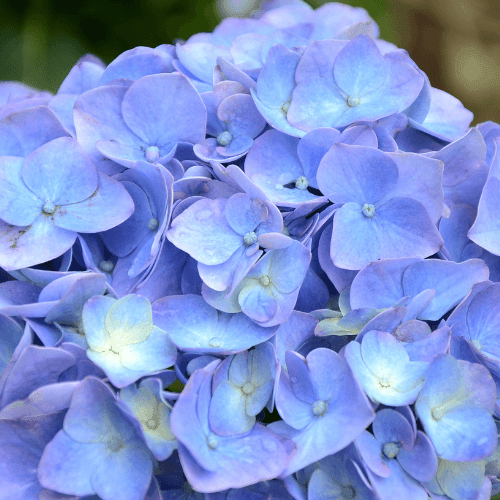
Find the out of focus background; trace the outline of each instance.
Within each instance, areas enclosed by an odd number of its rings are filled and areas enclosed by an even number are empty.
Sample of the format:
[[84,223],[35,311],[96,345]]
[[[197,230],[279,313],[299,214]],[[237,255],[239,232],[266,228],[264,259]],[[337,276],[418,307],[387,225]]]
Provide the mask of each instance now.
[[[121,52],[139,45],[152,46],[188,38],[193,33],[212,30],[223,16],[246,16],[259,8],[260,0],[81,0],[75,3],[64,0],[0,0],[0,80],[19,80],[38,88],[56,91],[66,74],[81,55],[89,51],[109,63]],[[408,50],[414,60],[428,75],[433,86],[445,90],[460,99],[475,115],[473,124],[489,120],[500,122],[500,0],[350,0],[345,3],[365,8],[380,26],[382,38]],[[307,0],[313,7],[323,5],[324,0]]]

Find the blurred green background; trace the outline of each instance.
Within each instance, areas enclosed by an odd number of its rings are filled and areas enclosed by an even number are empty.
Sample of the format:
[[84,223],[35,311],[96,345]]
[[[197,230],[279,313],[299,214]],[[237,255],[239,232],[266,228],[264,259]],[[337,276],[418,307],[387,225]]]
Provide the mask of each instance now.
[[[0,80],[20,80],[36,87],[55,91],[68,71],[80,56],[87,52],[94,53],[108,63],[122,52],[138,45],[152,46],[172,42],[177,38],[187,39],[193,33],[212,30],[224,14],[246,15],[259,7],[260,0],[82,0],[78,3],[61,0],[33,0],[29,1],[1,0],[0,5]],[[500,122],[500,10],[498,0],[352,0],[344,3],[364,7],[380,25],[382,37],[408,50],[415,62],[428,74],[432,84],[456,96],[475,114],[474,124],[489,119]],[[316,7],[322,4],[323,0],[307,0]]]

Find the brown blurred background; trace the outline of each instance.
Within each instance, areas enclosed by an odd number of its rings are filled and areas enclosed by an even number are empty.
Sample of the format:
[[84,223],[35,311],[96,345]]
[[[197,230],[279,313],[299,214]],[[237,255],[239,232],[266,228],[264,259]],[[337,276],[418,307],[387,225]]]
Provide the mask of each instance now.
[[[0,80],[21,80],[34,86],[55,91],[67,72],[83,53],[92,52],[108,63],[121,52],[138,45],[154,46],[163,43],[170,43],[176,38],[187,38],[195,32],[211,31],[220,20],[221,15],[244,15],[258,8],[259,0],[82,0],[77,4],[64,0],[0,0]],[[361,0],[344,2],[353,5],[364,7],[380,25],[382,37],[408,50],[412,58],[428,75],[433,86],[443,89],[460,99],[475,115],[474,124],[488,120],[500,122],[500,0]],[[309,0],[310,4],[316,7],[322,4],[323,0]]]

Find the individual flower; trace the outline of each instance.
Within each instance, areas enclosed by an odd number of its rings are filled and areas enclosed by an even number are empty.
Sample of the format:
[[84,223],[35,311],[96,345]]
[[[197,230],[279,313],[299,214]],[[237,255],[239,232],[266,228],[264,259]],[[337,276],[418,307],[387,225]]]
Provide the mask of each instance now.
[[209,415],[212,394],[211,390],[213,371],[219,362],[215,361],[204,368],[196,371],[191,377],[175,405],[171,415],[171,427],[179,442],[179,454],[184,472],[195,490],[207,493],[215,492],[231,488],[241,488],[257,482],[272,479],[278,476],[289,462],[295,448],[289,440],[281,438],[268,428],[256,423],[250,432],[240,435],[226,437],[217,435],[210,426]]
[[0,121],[0,157],[7,156],[13,156],[25,158],[41,146],[55,139],[69,135],[55,114],[46,106],[35,106],[11,114],[6,118]]
[[126,404],[139,421],[141,425],[142,432],[147,445],[157,460],[162,461],[167,459],[177,447],[177,441],[170,428],[170,415],[172,407],[166,400],[162,393],[163,387],[162,381],[158,378],[148,378],[142,380],[138,385],[132,384],[120,390],[119,395],[120,401]]
[[[176,73],[143,76],[129,87],[113,85],[99,87],[81,95],[75,103],[74,114],[77,137],[84,150],[89,154],[99,169],[107,173],[114,174],[126,168],[133,168],[137,160],[166,164],[172,157],[178,142],[199,143],[205,138],[206,110],[199,95],[185,76]],[[113,162],[118,163],[123,168],[118,168]]]
[[153,325],[151,305],[147,299],[139,295],[132,294],[117,300],[108,296],[91,298],[85,305],[82,313],[83,327],[89,347],[86,354],[96,365],[102,368],[112,383],[119,388],[123,388],[144,376],[152,374],[172,366],[176,357],[176,349],[164,331]]
[[281,371],[276,397],[276,407],[284,421],[271,424],[270,428],[279,434],[292,440],[297,446],[297,453],[282,474],[284,477],[322,458],[335,453],[349,444],[373,421],[374,413],[370,403],[361,389],[344,359],[330,349],[318,348],[309,353],[306,358],[293,351],[285,352],[287,371]]
[[43,145],[28,156],[26,160],[16,157],[4,157],[0,159],[0,179],[4,187],[0,207],[0,263],[5,270],[19,269],[47,261],[59,256],[73,245],[78,232],[99,232],[115,226],[127,219],[134,211],[133,201],[120,183],[97,171],[93,163],[74,139],[61,137]]
[[474,258],[479,258],[484,261],[490,271],[489,279],[496,282],[500,281],[500,257],[489,252],[470,240],[467,234],[477,216],[477,209],[467,204],[463,203],[450,208],[450,214],[448,218],[441,218],[439,225],[439,231],[443,238],[444,242],[443,252],[447,252],[446,256],[452,260],[459,263]]
[[[103,243],[113,255],[126,259],[125,262],[117,262],[117,273],[125,266],[129,278],[134,278],[143,272],[151,268],[156,259],[165,239],[165,232],[170,221],[173,197],[172,185],[173,179],[169,172],[160,165],[152,165],[143,161],[138,161],[135,167],[115,176],[115,180],[119,180],[134,200],[135,210],[131,217],[121,224],[100,234]],[[112,275],[116,278],[116,274]]]
[[418,97],[425,79],[412,65],[400,60],[391,53],[382,55],[374,40],[366,35],[359,35],[349,41],[331,40],[312,43],[305,51],[296,69],[295,80],[297,82],[287,114],[287,120],[291,125],[304,131],[309,131],[319,127],[342,127],[357,121],[380,119],[401,111],[410,105]]
[[270,125],[280,131],[286,134],[297,137],[301,137],[305,135],[304,131],[290,124],[287,115],[289,109],[293,91],[296,85],[295,78],[295,72],[300,59],[300,54],[292,50],[287,49],[283,44],[277,44],[269,50],[266,59],[265,64],[258,78],[256,89],[251,88],[251,94],[258,110]]
[[492,415],[496,400],[496,390],[494,382],[486,368],[478,364],[457,360],[449,354],[440,354],[431,364],[421,391],[415,403],[415,410],[435,448],[438,457],[448,460],[471,462],[480,460],[492,454],[497,444],[497,431]]
[[62,493],[80,496],[96,494],[104,500],[126,497],[132,500],[143,500],[151,482],[153,466],[153,458],[140,436],[137,423],[134,418],[120,407],[108,386],[94,377],[88,377],[75,389],[68,412],[64,418],[63,429],[59,431],[45,448],[38,467],[38,478],[42,486]]
[[434,498],[449,498],[453,500],[486,499],[491,498],[492,490],[491,480],[485,474],[485,461],[462,462],[439,459],[436,477],[431,481],[425,484],[426,489],[434,495]]
[[243,193],[236,193],[228,199],[223,198],[198,200],[173,219],[171,226],[167,233],[167,238],[179,248],[186,252],[197,261],[201,278],[210,287],[218,291],[226,290],[231,284],[234,288],[247,273],[262,253],[259,249],[259,237],[265,233],[282,231],[283,223],[279,210],[270,202],[255,198]]
[[374,260],[401,257],[427,257],[438,251],[443,243],[435,225],[441,215],[443,194],[441,184],[442,166],[439,162],[415,155],[396,153],[385,153],[369,147],[335,144],[323,158],[318,169],[317,177],[320,190],[334,202],[343,204],[335,213],[334,217],[330,255],[334,264],[340,268],[357,270]]
[[409,356],[403,345],[390,333],[373,330],[363,336],[361,344],[355,341],[350,342],[345,348],[344,355],[359,382],[372,401],[392,406],[402,406],[414,403],[423,385],[429,363],[421,361],[410,361]]
[[255,349],[227,357],[218,368],[215,377],[212,397],[209,412],[209,420],[212,430],[219,435],[226,436],[245,433],[252,429],[256,420],[255,416],[262,411],[270,399],[273,391],[277,364],[274,349],[268,341],[255,347]]
[[255,138],[262,132],[266,123],[258,111],[246,87],[236,82],[228,81],[223,81],[214,86],[214,91],[200,94],[207,109],[208,116],[207,127],[207,134],[213,136],[194,146],[193,150],[198,157],[207,162],[212,160],[222,162],[234,161],[244,155],[252,145]]
[[482,363],[493,373],[500,376],[500,352],[498,348],[498,324],[500,320],[500,305],[499,301],[500,291],[500,284],[486,281],[477,283],[467,298],[460,304],[449,318],[448,322],[452,330],[453,335],[464,337],[477,358]]
[[267,131],[254,142],[245,160],[245,172],[266,194],[272,202],[282,206],[296,207],[305,202],[318,198],[317,194],[310,193],[308,187],[317,189],[316,172],[322,157],[339,138],[340,134],[336,129],[325,129],[314,130],[299,141],[297,138],[272,130]]
[[395,496],[422,499],[426,499],[426,494],[419,482],[424,481],[429,481],[433,479],[437,471],[438,461],[434,448],[428,437],[419,430],[416,435],[408,419],[397,411],[390,409],[383,409],[378,411],[372,425],[373,434],[365,430],[355,441],[356,447],[362,458],[368,478],[376,494],[383,500],[389,500]]
[[225,312],[236,313],[241,311],[258,324],[262,326],[271,327],[286,321],[295,306],[301,285],[304,280],[311,258],[309,250],[299,242],[285,237],[284,248],[277,248],[269,250],[249,271],[245,277],[234,290],[232,294],[226,297],[224,292],[215,292],[207,287],[203,287],[202,294],[209,304]]

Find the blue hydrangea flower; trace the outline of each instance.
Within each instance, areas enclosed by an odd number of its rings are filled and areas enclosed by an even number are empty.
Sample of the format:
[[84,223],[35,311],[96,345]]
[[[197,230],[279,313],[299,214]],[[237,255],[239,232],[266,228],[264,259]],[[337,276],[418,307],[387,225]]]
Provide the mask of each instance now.
[[75,389],[69,409],[64,419],[63,427],[45,448],[38,467],[38,476],[41,486],[62,493],[81,496],[96,494],[104,500],[111,500],[121,496],[136,500],[143,500],[150,484],[153,467],[153,458],[140,436],[137,422],[117,404],[113,393],[104,383],[93,377],[88,377]]
[[276,397],[276,407],[284,421],[271,424],[270,428],[284,437],[290,438],[297,446],[297,453],[282,474],[284,477],[328,455],[335,453],[349,444],[372,422],[374,415],[371,405],[352,374],[345,360],[332,350],[321,348],[311,351],[306,358],[291,350],[285,353],[287,371],[281,371]]
[[[69,341],[86,348],[88,347],[84,334],[82,324],[82,310],[86,301],[96,295],[103,295],[106,290],[106,279],[101,273],[73,273],[57,279],[48,284],[38,295],[37,302],[0,307],[0,312],[12,316],[19,316],[28,320],[35,330],[45,346],[52,346],[60,341]],[[37,318],[43,318],[44,328],[40,323],[36,323]],[[48,326],[54,324],[53,328]]]
[[356,270],[373,261],[380,259],[402,257],[428,257],[440,249],[443,243],[435,225],[441,214],[443,206],[443,194],[441,184],[443,166],[439,162],[415,155],[395,153],[385,153],[369,147],[345,145],[336,143],[322,159],[317,173],[318,185],[321,191],[335,203],[345,203],[335,213],[332,232],[331,259],[335,265],[342,268]]
[[78,232],[99,232],[113,227],[127,219],[133,212],[134,208],[132,200],[121,184],[96,170],[95,166],[76,141],[70,138],[58,138],[42,146],[29,155],[25,160],[15,157],[3,157],[0,161],[0,179],[4,187],[0,209],[0,263],[4,269],[18,269],[50,260],[62,254],[73,245]]
[[135,167],[114,177],[121,182],[134,200],[135,208],[134,214],[126,221],[118,226],[101,234],[101,238],[108,249],[115,255],[119,257],[125,257],[124,261],[118,262],[116,272],[125,266],[129,278],[135,278],[141,274],[147,275],[158,260],[158,255],[166,239],[165,233],[170,221],[172,211],[173,193],[173,178],[169,172],[160,165],[152,165],[146,162],[138,161]]
[[465,338],[477,359],[496,375],[500,376],[500,353],[498,349],[498,324],[500,316],[499,298],[500,292],[500,284],[485,281],[477,284],[466,299],[460,304],[448,320],[454,336],[461,336]]
[[421,391],[415,404],[415,410],[435,448],[439,458],[471,462],[479,460],[492,454],[497,444],[497,431],[492,415],[496,400],[496,390],[494,382],[486,368],[480,365],[457,360],[448,354],[441,354],[431,364]]
[[83,327],[89,347],[86,354],[96,365],[102,368],[115,387],[124,388],[143,376],[152,374],[172,366],[176,357],[176,349],[164,331],[153,325],[151,305],[147,299],[139,295],[128,295],[118,300],[114,299],[108,296],[91,298],[85,305],[82,313]]
[[292,94],[296,85],[295,78],[295,72],[300,59],[300,54],[292,50],[287,49],[283,44],[277,44],[269,50],[266,59],[265,64],[259,76],[256,89],[251,88],[251,94],[258,109],[262,115],[271,126],[284,133],[292,136],[301,137],[305,135],[304,131],[290,124],[287,116],[292,98]]
[[425,499],[426,494],[419,482],[432,480],[437,472],[438,460],[433,445],[424,433],[420,431],[416,434],[407,418],[397,411],[390,409],[383,409],[378,411],[373,424],[373,435],[366,430],[355,441],[355,445],[363,460],[367,476],[375,492],[383,499],[388,499],[395,496],[421,499]]
[[196,155],[201,159],[208,162],[212,160],[222,162],[234,161],[244,155],[251,147],[255,138],[262,132],[266,123],[258,111],[246,87],[236,82],[224,81],[217,84],[212,92],[200,94],[207,109],[208,116],[207,125],[207,134],[214,136],[206,139],[200,144],[195,145],[193,149]]
[[241,311],[261,326],[271,327],[286,321],[295,306],[301,285],[305,277],[310,261],[311,255],[308,249],[299,242],[285,237],[284,248],[270,250],[251,268],[246,276],[234,290],[232,294],[227,296],[222,292],[215,292],[204,285],[202,292],[203,296],[208,303],[225,312],[237,313]]
[[46,105],[52,96],[52,93],[35,89],[19,82],[3,81],[0,84],[0,120],[18,111],[42,105]]
[[485,474],[485,465],[484,461],[463,462],[440,459],[436,476],[432,481],[425,484],[427,490],[432,494],[433,498],[440,498],[458,500],[467,500],[471,498],[491,498],[492,493],[491,488],[492,487],[490,479]]
[[170,428],[170,414],[172,409],[171,405],[167,403],[162,393],[162,381],[157,378],[148,378],[142,380],[138,386],[132,384],[120,390],[119,397],[130,409],[139,421],[146,443],[156,459],[162,461],[167,459],[177,447],[177,441]]
[[364,335],[361,344],[352,340],[345,348],[345,356],[356,377],[369,397],[375,402],[393,406],[401,406],[413,403],[416,399],[424,382],[429,363],[420,361],[410,361],[409,356],[403,345],[392,335],[385,332],[373,330]]
[[496,147],[496,152],[493,158],[487,181],[483,189],[479,203],[476,220],[468,233],[470,239],[488,251],[496,255],[500,255],[500,248],[497,236],[499,229],[500,219],[496,207],[496,194],[500,185],[500,137],[494,140]]
[[277,365],[274,349],[268,341],[259,345],[253,350],[227,357],[217,369],[209,413],[209,420],[212,430],[219,435],[228,436],[244,433],[250,431],[254,425],[256,420],[255,416],[262,411],[270,399],[273,391]]
[[[260,424],[255,424],[249,433],[228,437],[216,435],[210,427],[209,414],[212,393],[211,388],[213,371],[219,362],[215,361],[203,369],[197,370],[191,377],[175,405],[171,415],[171,427],[179,442],[179,454],[184,472],[195,490],[208,493],[215,492],[231,488],[241,488],[260,481],[276,478],[289,462],[294,450],[293,444]],[[244,449],[244,454],[240,453]]]
[[[137,160],[166,163],[172,158],[178,142],[198,143],[204,139],[206,126],[206,110],[199,95],[185,76],[176,73],[151,75],[140,78],[128,88],[114,85],[99,87],[81,95],[75,104],[75,124],[78,141],[94,161],[99,169],[107,173],[115,174],[118,170],[113,162],[132,169]],[[185,120],[184,116],[189,116],[190,120]],[[176,98],[170,99],[173,94]]]
[[399,61],[389,53],[383,56],[374,41],[368,35],[360,35],[347,42],[332,40],[312,43],[302,57],[297,67],[295,77],[298,86],[294,89],[287,117],[291,125],[305,131],[320,127],[342,127],[361,120],[376,120],[400,112],[410,105],[418,97],[424,82],[423,76],[408,63]]
[[220,198],[214,200],[204,199],[195,202],[174,219],[167,233],[167,238],[179,248],[188,253],[197,261],[201,278],[209,287],[220,291],[225,290],[231,285],[235,287],[263,253],[259,253],[259,236],[269,232],[282,232],[283,222],[279,210],[270,202],[261,200],[239,192],[228,199]]

